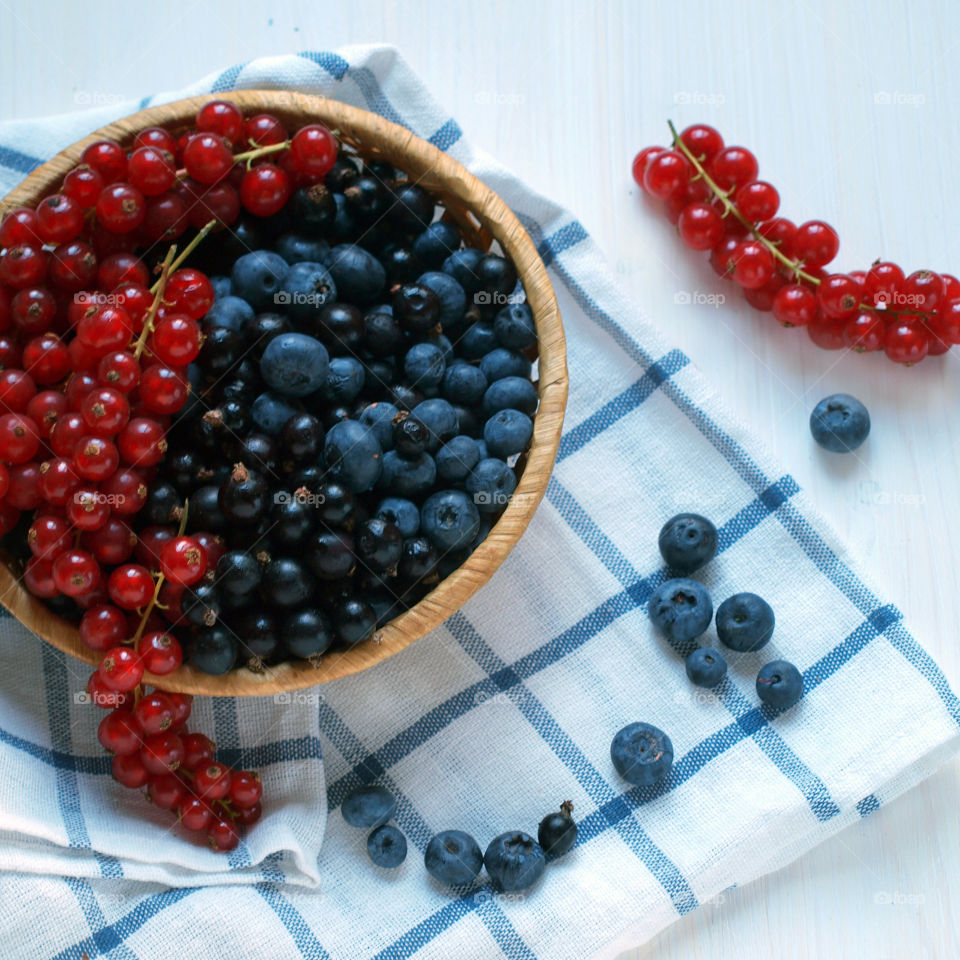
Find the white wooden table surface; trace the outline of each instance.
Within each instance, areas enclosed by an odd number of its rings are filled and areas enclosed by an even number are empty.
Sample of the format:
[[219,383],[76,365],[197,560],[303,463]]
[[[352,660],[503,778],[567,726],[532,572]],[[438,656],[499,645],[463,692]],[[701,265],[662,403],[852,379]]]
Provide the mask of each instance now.
[[[871,4],[746,0],[601,3],[539,2],[264,2],[246,0],[146,3],[0,0],[0,118],[70,111],[177,87],[219,68],[257,56],[375,41],[394,42],[471,137],[536,187],[576,211],[645,311],[717,382],[732,407],[762,435],[849,543],[870,563],[879,586],[904,609],[913,630],[955,682],[960,675],[958,578],[960,354],[929,360],[915,369],[899,369],[881,357],[825,352],[748,307],[640,201],[629,177],[630,160],[639,147],[666,139],[665,121],[713,123],[726,138],[756,150],[762,171],[781,191],[783,214],[796,220],[824,218],[841,232],[840,269],[864,267],[880,255],[911,269],[926,267],[960,274],[960,124],[960,8],[946,0],[880,0]],[[960,942],[957,802],[960,764],[955,762],[905,796],[787,868],[691,915],[630,956],[692,958],[893,958],[955,956]],[[808,438],[807,414],[822,395],[849,391],[867,402],[874,432],[860,455],[842,460],[820,455]],[[727,294],[721,308],[676,302],[693,291]]]

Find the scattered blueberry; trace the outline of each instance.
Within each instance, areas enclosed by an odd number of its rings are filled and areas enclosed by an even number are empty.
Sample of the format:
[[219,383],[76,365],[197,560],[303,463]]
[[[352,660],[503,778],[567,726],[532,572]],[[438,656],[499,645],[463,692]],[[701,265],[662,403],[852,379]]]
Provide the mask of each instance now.
[[281,290],[274,296],[274,304],[284,305],[287,312],[297,326],[314,324],[326,304],[331,303],[337,299],[337,289],[334,281],[326,266],[320,263],[302,261],[292,265],[284,276],[281,282]]
[[274,307],[274,296],[281,288],[282,281],[289,268],[288,263],[278,254],[263,250],[256,250],[238,258],[234,264],[231,275],[231,294],[244,299],[256,312]]
[[487,872],[497,887],[506,892],[513,892],[528,889],[542,876],[546,863],[544,851],[540,844],[527,834],[521,831],[512,831],[500,835],[493,839],[486,849],[483,859]]
[[550,813],[541,820],[538,830],[538,841],[547,856],[551,858],[559,857],[568,852],[575,844],[578,832],[577,825],[572,818],[573,804],[570,800],[562,802],[559,812]]
[[380,475],[383,455],[373,430],[358,421],[344,420],[333,425],[327,432],[324,448],[324,460],[331,477],[344,483],[355,493],[367,491],[373,487]]
[[713,612],[712,601],[705,587],[697,581],[684,578],[679,578],[666,581],[656,589],[648,604],[648,612],[654,627],[674,643],[680,643],[694,639],[704,633],[711,621]]
[[494,331],[499,342],[504,347],[516,350],[526,350],[536,343],[536,329],[532,312],[527,303],[517,303],[508,305],[499,311],[494,321]]
[[772,636],[775,625],[774,611],[765,600],[753,593],[741,593],[731,596],[722,602],[716,612],[716,626],[718,637],[728,647],[739,652],[755,652],[768,643]]
[[530,377],[530,361],[523,353],[499,347],[485,354],[480,362],[480,368],[490,382],[511,376]]
[[624,727],[615,736],[611,745],[611,759],[619,775],[632,784],[642,786],[652,786],[664,779],[670,771],[673,760],[673,747],[670,738],[661,730],[647,723],[635,722]]
[[471,437],[461,435],[452,438],[438,450],[435,458],[438,476],[444,481],[460,483],[465,480],[481,459],[481,453],[479,443]]
[[505,459],[523,451],[529,443],[533,432],[533,423],[529,416],[517,410],[502,409],[485,422],[483,437],[491,456]]
[[503,460],[493,457],[488,457],[480,461],[467,478],[465,486],[468,494],[472,497],[477,509],[483,513],[498,513],[508,505],[517,485],[516,474]]
[[794,665],[784,660],[777,660],[764,665],[759,671],[756,682],[757,694],[764,704],[782,710],[792,707],[801,698],[803,687],[802,675]]
[[685,513],[676,515],[666,522],[660,532],[658,542],[660,551],[665,561],[671,569],[683,574],[689,574],[701,568],[715,556],[717,551],[717,530],[710,520],[697,514]]
[[372,861],[378,866],[391,869],[399,866],[404,862],[407,852],[407,842],[403,833],[396,826],[386,824],[378,827],[371,832],[367,840],[367,850]]
[[685,667],[688,678],[696,685],[701,687],[710,688],[717,686],[726,676],[727,666],[723,656],[717,651],[711,648],[698,648],[689,655],[685,662]]
[[847,394],[834,394],[823,399],[814,408],[810,417],[810,430],[816,442],[823,448],[831,452],[848,453],[858,448],[866,439],[870,431],[870,416],[865,406],[856,398]]
[[335,284],[338,296],[346,302],[361,306],[375,302],[386,286],[386,273],[384,268],[374,255],[360,246],[353,244],[339,244],[331,250],[329,270]]
[[421,528],[423,532],[442,554],[468,547],[478,532],[480,519],[477,507],[467,495],[458,490],[446,490],[434,494],[427,499],[421,510]]
[[538,401],[536,388],[532,382],[526,378],[510,376],[493,382],[487,389],[483,396],[483,411],[489,417],[504,409],[510,408],[531,416],[536,412]]
[[320,390],[326,383],[329,365],[329,355],[324,345],[312,337],[299,333],[288,333],[273,338],[267,346],[260,361],[261,376],[271,388],[286,396],[303,397]]
[[471,836],[461,831],[449,830],[437,834],[431,839],[426,848],[424,860],[427,872],[437,881],[453,886],[457,886],[469,883],[475,879],[484,863],[484,858],[479,846]]
[[255,311],[246,300],[236,296],[229,295],[215,300],[202,322],[204,328],[223,327],[239,332],[255,317]]
[[386,788],[376,785],[368,785],[355,788],[344,800],[341,807],[342,816],[350,826],[367,829],[376,828],[388,822],[395,814],[398,802]]

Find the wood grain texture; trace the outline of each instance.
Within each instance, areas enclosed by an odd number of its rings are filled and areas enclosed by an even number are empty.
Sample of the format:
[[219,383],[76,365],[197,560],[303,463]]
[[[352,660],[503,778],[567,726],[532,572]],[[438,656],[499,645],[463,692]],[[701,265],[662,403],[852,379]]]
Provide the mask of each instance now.
[[[853,269],[883,255],[913,269],[928,266],[960,272],[957,93],[960,88],[960,9],[945,0],[882,0],[868,5],[806,0],[791,5],[760,0],[576,2],[572,0],[474,0],[456,5],[440,0],[361,0],[321,6],[307,0],[262,5],[251,0],[213,0],[201,6],[181,0],[137,8],[137,43],[128,43],[129,4],[99,0],[94,7],[39,0],[0,7],[0,117],[14,118],[77,110],[178,88],[205,74],[254,57],[377,41],[393,42],[470,137],[540,191],[576,212],[642,310],[703,369],[737,415],[755,429],[856,553],[867,561],[878,588],[902,607],[912,630],[956,684],[960,671],[960,585],[955,554],[960,532],[956,479],[960,472],[955,413],[960,407],[960,368],[956,354],[904,371],[875,358],[825,353],[745,306],[696,256],[684,251],[673,229],[638,199],[628,173],[636,149],[666,138],[666,121],[715,123],[728,138],[756,149],[762,173],[780,188],[785,217],[829,219],[841,231],[840,269]],[[959,764],[955,762],[905,796],[792,865],[683,919],[654,941],[629,955],[632,960],[730,960],[953,957],[960,938],[960,871]],[[810,445],[805,420],[817,399],[841,389],[861,396],[873,413],[873,433],[858,460],[838,462]],[[726,294],[723,306],[676,303],[678,291]]]
[[[376,631],[372,638],[347,650],[333,648],[316,664],[293,660],[254,672],[242,666],[223,676],[209,676],[186,665],[160,679],[145,674],[145,680],[172,691],[213,696],[260,696],[312,686],[362,671],[386,659],[441,625],[487,582],[522,535],[545,492],[558,449],[567,394],[565,339],[556,298],[542,261],[524,228],[501,199],[456,161],[406,129],[376,115],[329,99],[285,91],[246,91],[224,95],[249,115],[271,111],[292,129],[318,121],[338,131],[342,140],[362,156],[389,161],[442,201],[470,241],[488,250],[494,239],[512,261],[521,280],[537,326],[539,407],[534,418],[533,437],[524,458],[518,484],[503,514],[484,541],[463,564],[414,606]],[[202,104],[216,97],[199,96],[144,110],[98,129],[34,171],[0,203],[0,215],[18,206],[34,206],[42,197],[57,190],[88,144],[106,138],[128,145],[138,130],[159,125],[178,133],[189,126]],[[94,665],[101,657],[83,643],[75,626],[55,615],[27,591],[11,566],[0,564],[0,603],[37,634],[67,653]]]

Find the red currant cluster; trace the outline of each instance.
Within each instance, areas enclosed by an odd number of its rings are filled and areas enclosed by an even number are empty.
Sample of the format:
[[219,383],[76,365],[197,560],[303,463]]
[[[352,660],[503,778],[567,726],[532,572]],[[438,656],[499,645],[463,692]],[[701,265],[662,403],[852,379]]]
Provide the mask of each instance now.
[[[164,455],[171,419],[188,400],[187,366],[198,356],[203,340],[199,322],[215,298],[209,278],[182,263],[210,231],[233,224],[243,208],[256,216],[269,217],[281,210],[295,188],[321,181],[337,160],[337,142],[321,125],[304,126],[291,137],[278,117],[263,114],[246,119],[234,104],[214,100],[199,109],[195,128],[177,137],[160,127],[139,131],[129,150],[110,140],[90,144],[57,193],[42,200],[35,209],[15,208],[0,224],[0,536],[29,521],[23,581],[32,594],[47,601],[70,601],[83,612],[79,633],[88,646],[104,655],[87,688],[95,704],[112,709],[100,725],[100,743],[114,754],[113,775],[127,787],[146,786],[155,804],[174,811],[190,829],[205,830],[214,849],[228,850],[237,844],[237,824],[251,824],[259,817],[260,784],[254,773],[234,772],[212,760],[212,745],[203,735],[186,733],[190,697],[142,688],[144,672],[160,677],[179,668],[184,654],[171,628],[181,620],[180,597],[185,587],[210,574],[225,549],[222,539],[200,531],[186,538],[170,527],[149,527],[135,534],[133,524]],[[193,234],[180,254],[171,246],[151,286],[150,245],[178,239],[190,229]],[[233,144],[251,147],[234,154]]]
[[757,309],[771,312],[784,327],[806,327],[810,340],[823,349],[850,348],[861,353],[883,350],[893,361],[909,366],[929,355],[941,355],[960,342],[960,279],[924,269],[908,275],[895,263],[876,261],[869,270],[830,274],[824,269],[837,255],[840,241],[834,228],[820,220],[797,224],[777,215],[780,197],[774,185],[758,180],[758,163],[752,152],[740,146],[726,146],[718,131],[704,124],[691,125],[678,135],[672,124],[673,148],[647,147],[633,161],[633,178],[647,194],[663,201],[667,218],[676,225],[683,241],[694,250],[710,251],[710,264],[721,277],[733,279],[743,289],[746,300]]

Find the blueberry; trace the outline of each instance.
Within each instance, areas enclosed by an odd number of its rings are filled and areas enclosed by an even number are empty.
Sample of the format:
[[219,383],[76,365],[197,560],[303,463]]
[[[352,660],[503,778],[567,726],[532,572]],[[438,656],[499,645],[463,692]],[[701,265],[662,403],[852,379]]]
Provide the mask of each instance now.
[[442,389],[443,396],[453,404],[475,405],[483,398],[488,387],[487,378],[479,368],[462,361],[454,361],[446,370],[443,378]]
[[671,569],[684,574],[692,573],[713,559],[717,551],[717,530],[711,521],[700,515],[689,513],[675,515],[665,523],[659,534],[658,545],[664,559]]
[[816,442],[823,448],[831,452],[844,453],[853,451],[865,441],[870,431],[870,416],[865,406],[855,397],[845,394],[834,394],[823,399],[816,406],[810,415],[810,430]]
[[413,251],[423,264],[431,270],[439,270],[448,256],[459,247],[461,240],[457,227],[450,221],[439,220],[429,225],[413,242]]
[[473,248],[457,249],[447,257],[442,266],[442,271],[455,279],[463,288],[468,296],[472,296],[481,288],[481,279],[477,272],[478,265],[483,256],[483,252]]
[[723,656],[716,650],[709,648],[697,648],[686,658],[685,667],[688,678],[697,686],[709,688],[717,686],[726,676],[727,666]]
[[517,303],[508,305],[499,311],[494,320],[494,330],[498,341],[504,347],[515,350],[525,350],[535,345],[537,341],[536,327],[531,309],[526,303]]
[[559,857],[568,852],[576,842],[578,830],[577,825],[572,818],[573,805],[571,801],[564,801],[561,805],[559,812],[550,813],[541,820],[538,830],[538,841],[547,856],[553,858]]
[[390,869],[398,867],[404,862],[407,852],[407,842],[403,833],[395,826],[387,824],[378,827],[371,832],[367,840],[367,850],[372,861],[378,866]]
[[757,676],[756,685],[757,694],[763,703],[774,708],[785,710],[797,703],[801,697],[803,688],[802,675],[794,665],[786,661],[776,659],[762,667]]
[[333,639],[328,620],[321,610],[308,607],[289,614],[283,618],[281,630],[282,641],[285,649],[292,656],[303,659],[320,657],[330,646]]
[[511,376],[529,378],[531,363],[524,354],[501,347],[497,347],[484,355],[480,361],[480,368],[490,382]]
[[716,627],[719,638],[728,647],[739,652],[752,652],[760,649],[769,642],[774,631],[775,621],[774,612],[768,603],[760,597],[751,593],[740,593],[727,598],[718,608],[716,614]]
[[427,446],[427,452],[434,453],[445,442],[458,434],[459,430],[459,421],[455,410],[449,402],[441,398],[426,399],[414,407],[411,413],[411,417],[421,422],[427,427],[429,435]]
[[497,349],[497,339],[492,325],[482,321],[478,321],[470,325],[461,338],[459,344],[460,353],[466,360],[480,360],[491,352]]
[[327,349],[317,340],[300,332],[279,335],[271,340],[264,351],[260,364],[261,375],[270,387],[286,396],[301,397],[314,393],[324,386],[328,377],[329,359]]
[[711,623],[713,608],[709,593],[698,581],[682,578],[666,580],[653,594],[648,604],[648,613],[655,628],[666,636],[671,642],[680,643],[691,640],[701,635]]
[[330,360],[326,382],[322,389],[322,397],[330,404],[349,404],[359,396],[363,389],[365,380],[365,371],[362,363],[354,357],[335,357]]
[[517,285],[517,273],[515,268],[509,260],[496,254],[486,253],[481,258],[475,268],[475,272],[480,281],[480,288],[494,300],[511,295]]
[[374,357],[383,358],[397,353],[402,347],[405,341],[405,336],[397,320],[393,315],[390,306],[370,310],[363,316],[363,338],[366,348]]
[[396,526],[404,540],[416,536],[420,527],[420,511],[416,504],[407,499],[391,496],[382,500],[377,508],[376,517],[383,519]]
[[510,408],[531,416],[535,413],[538,403],[538,399],[536,387],[530,380],[523,377],[509,376],[493,382],[487,389],[483,396],[483,411],[486,416],[490,417],[502,410]]
[[387,451],[393,448],[393,421],[399,412],[398,408],[394,404],[384,401],[380,401],[368,405],[361,413],[359,421],[369,427],[375,435],[382,450]]
[[435,457],[438,476],[443,480],[452,483],[458,483],[465,480],[481,459],[479,443],[471,437],[460,435],[451,439],[439,449]]
[[532,886],[543,874],[546,864],[544,851],[540,844],[527,834],[521,831],[511,831],[495,837],[488,846],[484,856],[484,862],[487,872],[498,888],[508,892],[524,890]]
[[349,597],[341,603],[336,612],[336,627],[338,639],[345,645],[349,647],[368,639],[376,629],[377,623],[377,617],[371,606],[367,603],[354,597]]
[[281,282],[281,289],[274,295],[274,303],[285,307],[288,314],[297,326],[310,325],[313,329],[325,305],[337,300],[337,287],[327,267],[320,263],[304,261],[290,266]]
[[[331,250],[328,243],[324,239],[308,237],[299,234],[289,233],[281,236],[275,244],[275,251],[290,265],[303,262],[314,262],[328,266],[332,258]],[[331,205],[336,208],[331,198]]]
[[469,497],[460,490],[446,490],[434,494],[427,499],[421,510],[421,529],[442,554],[466,548],[471,543],[479,528],[479,514],[477,508]]
[[215,300],[220,299],[230,294],[231,284],[230,277],[222,275],[212,275],[209,279],[214,291],[214,296]]
[[213,675],[221,675],[227,673],[234,667],[237,657],[237,649],[232,632],[220,624],[197,631],[191,638],[188,644],[188,662],[201,672]]
[[267,392],[258,396],[254,401],[251,407],[251,416],[258,428],[268,435],[273,436],[280,434],[285,424],[300,411],[291,404],[288,398],[278,393]]
[[488,457],[480,461],[467,478],[465,486],[467,491],[471,496],[479,511],[486,513],[500,513],[508,504],[517,484],[515,473],[504,461],[493,457]]
[[304,604],[313,593],[315,582],[308,570],[297,560],[285,557],[278,557],[270,561],[263,570],[260,589],[264,601],[274,607],[293,608]]
[[531,418],[518,410],[508,409],[501,410],[488,419],[484,427],[483,436],[488,450],[492,456],[505,459],[523,451],[530,442],[533,431],[533,424]]
[[440,298],[441,306],[439,321],[444,328],[456,326],[462,319],[467,308],[467,295],[462,286],[452,277],[445,273],[437,271],[428,271],[420,276],[416,282],[428,287]]
[[420,498],[431,490],[436,482],[437,472],[436,462],[430,454],[422,453],[415,458],[401,457],[395,449],[384,453],[382,463],[381,486],[401,497],[410,498]]
[[274,295],[281,289],[282,280],[289,268],[289,264],[279,255],[271,251],[257,250],[239,257],[235,262],[231,274],[231,294],[246,300],[255,311],[266,310],[274,304]]
[[383,454],[374,432],[362,423],[352,420],[343,420],[333,425],[327,433],[324,449],[324,459],[331,477],[344,482],[355,494],[369,490],[376,484],[381,472]]
[[331,249],[332,259],[329,269],[337,288],[339,299],[360,306],[374,303],[385,289],[386,283],[386,272],[376,257],[358,245],[352,244],[340,244]]
[[442,380],[446,369],[446,364],[443,352],[438,346],[428,342],[421,342],[411,347],[404,359],[404,372],[410,385],[421,391],[425,388],[438,386]]
[[376,828],[388,822],[396,813],[397,801],[385,787],[374,785],[356,787],[344,800],[341,807],[342,818],[351,826],[366,829]]
[[611,745],[611,759],[619,775],[632,784],[642,786],[653,786],[665,778],[671,769],[673,758],[673,747],[670,738],[661,730],[647,723],[635,722],[624,727],[616,734]]
[[255,311],[246,300],[236,296],[228,295],[215,301],[203,319],[203,327],[207,329],[215,327],[224,327],[238,332],[242,331],[255,315]]
[[475,879],[484,863],[484,857],[476,841],[469,835],[461,831],[449,830],[437,834],[431,839],[426,848],[424,857],[425,867],[428,873],[439,882],[454,886],[464,885]]

